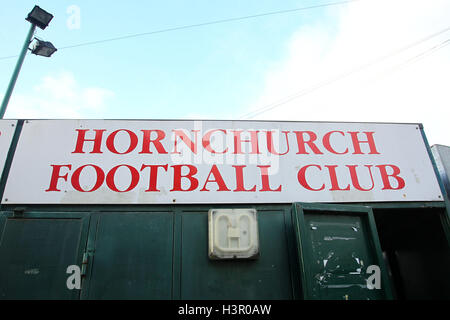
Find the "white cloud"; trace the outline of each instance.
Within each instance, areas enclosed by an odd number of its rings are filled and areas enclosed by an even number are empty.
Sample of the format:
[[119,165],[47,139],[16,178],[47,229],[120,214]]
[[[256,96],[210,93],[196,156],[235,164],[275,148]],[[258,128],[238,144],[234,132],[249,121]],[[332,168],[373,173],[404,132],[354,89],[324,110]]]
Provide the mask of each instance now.
[[[397,50],[450,26],[450,1],[442,0],[365,0],[338,9],[334,8],[328,13],[337,17],[337,29],[330,33],[330,25],[322,24],[320,20],[314,25],[302,27],[291,39],[285,58],[267,73],[265,81],[265,90],[257,100],[250,106],[249,111],[267,106],[276,102],[287,101],[286,97],[299,93],[296,99],[255,117],[254,119],[274,119],[316,121],[341,121],[418,122],[423,123],[430,143],[450,144],[448,126],[450,99],[449,91],[450,75],[450,45],[436,51],[413,63],[403,63],[450,38],[450,31],[440,35],[402,52]],[[359,67],[395,51],[396,54],[355,72]],[[346,77],[339,77],[349,71],[354,73]],[[339,79],[326,84],[328,80]]]
[[31,94],[13,94],[4,118],[24,118],[35,119],[46,118],[51,119],[70,118],[81,119],[89,117],[96,118],[103,118],[102,115],[106,110],[106,101],[114,96],[113,92],[107,89],[92,87],[84,88],[78,84],[73,74],[69,72],[63,72],[54,76],[46,76],[32,90]]

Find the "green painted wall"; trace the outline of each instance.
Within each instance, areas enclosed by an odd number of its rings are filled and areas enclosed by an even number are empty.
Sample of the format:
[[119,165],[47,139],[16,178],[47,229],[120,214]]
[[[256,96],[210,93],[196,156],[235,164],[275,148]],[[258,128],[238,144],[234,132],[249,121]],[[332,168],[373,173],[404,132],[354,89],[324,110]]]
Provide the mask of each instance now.
[[[110,211],[77,213],[46,210],[16,213],[5,211],[1,213],[0,231],[0,292],[3,299],[55,298],[60,299],[266,299],[293,299],[298,297],[299,286],[290,216],[290,206],[260,207],[258,213],[261,257],[257,260],[211,261],[208,257],[208,206],[169,206],[164,208],[139,211]],[[66,288],[66,270],[69,265],[75,264],[81,267],[84,253],[86,253],[86,270],[81,291],[71,291]]]

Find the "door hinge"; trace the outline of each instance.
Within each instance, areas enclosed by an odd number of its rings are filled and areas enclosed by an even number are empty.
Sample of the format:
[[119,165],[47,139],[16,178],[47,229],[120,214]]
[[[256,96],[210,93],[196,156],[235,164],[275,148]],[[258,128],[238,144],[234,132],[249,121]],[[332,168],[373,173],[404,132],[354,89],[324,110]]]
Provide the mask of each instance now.
[[82,277],[86,276],[87,272],[87,268],[89,261],[89,254],[88,252],[84,252],[83,254],[81,270],[81,275]]
[[27,210],[23,207],[18,207],[13,210],[13,215],[15,218],[19,218],[23,217],[24,213]]

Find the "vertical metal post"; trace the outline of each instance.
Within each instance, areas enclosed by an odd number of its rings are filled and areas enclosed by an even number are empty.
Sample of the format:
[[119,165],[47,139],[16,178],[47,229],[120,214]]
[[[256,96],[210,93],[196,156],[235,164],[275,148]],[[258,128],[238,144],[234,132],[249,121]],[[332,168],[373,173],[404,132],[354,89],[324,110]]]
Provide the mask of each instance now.
[[24,60],[29,46],[32,40],[36,26],[35,24],[31,24],[29,31],[21,52],[15,68],[11,79],[1,105],[0,112],[0,119],[3,119],[9,101],[16,82],[22,66]]

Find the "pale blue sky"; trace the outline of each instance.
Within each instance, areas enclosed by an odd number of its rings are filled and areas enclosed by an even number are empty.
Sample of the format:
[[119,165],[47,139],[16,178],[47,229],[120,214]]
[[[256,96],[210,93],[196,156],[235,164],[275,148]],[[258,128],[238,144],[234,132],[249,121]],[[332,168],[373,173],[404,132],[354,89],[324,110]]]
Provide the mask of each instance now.
[[[56,16],[46,31],[38,30],[37,36],[61,49],[49,59],[28,54],[7,111],[4,118],[193,119],[239,119],[251,110],[266,108],[267,112],[259,114],[251,119],[315,121],[393,122],[423,123],[430,143],[450,145],[448,126],[450,99],[450,0],[360,0],[344,4],[151,35],[82,47],[62,49],[70,45],[193,24],[336,2],[332,0],[239,0],[141,1],[112,2],[103,0],[8,1],[7,8],[1,11],[0,98],[6,89],[17,58],[1,59],[19,53],[30,24],[23,19],[36,3]],[[70,29],[67,24],[71,15],[66,11],[72,4],[80,8],[80,29]]]
[[[85,87],[99,87],[113,92],[114,96],[109,98],[103,114],[85,112],[87,116],[111,118],[179,118],[194,114],[228,118],[241,115],[249,102],[257,97],[263,88],[264,74],[271,65],[283,57],[289,39],[300,26],[313,23],[320,23],[325,8],[289,13],[146,36],[76,48],[62,49],[49,59],[33,56],[27,57],[14,93],[26,94],[45,76],[56,76],[62,72],[71,72],[77,83]],[[56,16],[45,31],[39,30],[37,35],[59,47],[131,34],[248,15],[307,6],[331,1],[300,1],[240,0],[146,1],[134,0],[123,2],[115,2],[103,0],[89,1],[20,1],[9,2],[8,9],[0,12],[2,24],[10,26],[0,31],[2,46],[2,56],[17,55],[30,24],[23,20],[35,3]],[[0,60],[0,89],[5,90],[16,59]],[[66,12],[70,5],[77,5],[81,11],[80,29],[71,29],[66,24],[71,15]],[[328,20],[322,22],[329,25],[332,21]]]

